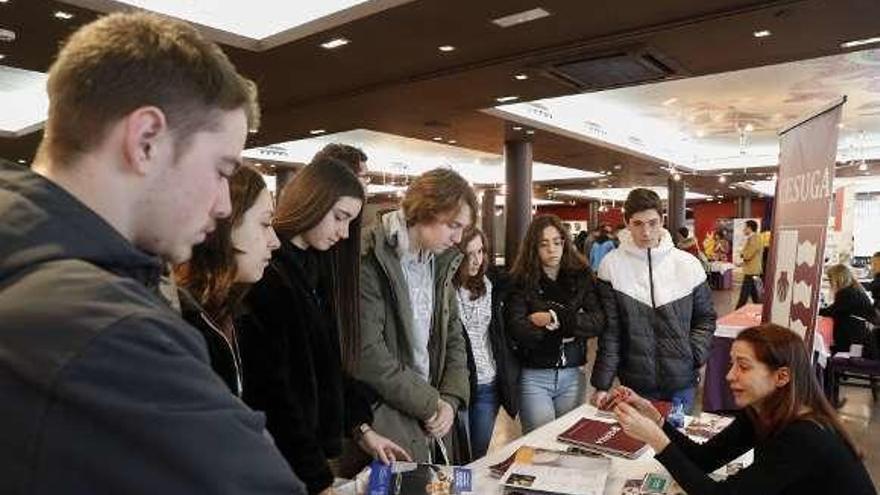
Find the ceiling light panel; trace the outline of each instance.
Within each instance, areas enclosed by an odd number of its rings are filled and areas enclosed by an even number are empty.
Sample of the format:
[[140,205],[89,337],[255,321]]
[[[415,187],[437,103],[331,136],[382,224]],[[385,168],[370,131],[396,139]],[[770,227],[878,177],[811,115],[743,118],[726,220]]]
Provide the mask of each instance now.
[[119,0],[113,3],[123,4],[160,13],[259,41],[270,36],[323,18],[366,3],[383,3],[369,0],[342,0],[296,1],[279,2],[274,0],[250,0],[246,2],[233,1],[221,2],[214,0]]
[[341,38],[336,38],[321,44],[321,47],[327,49],[333,49],[341,47],[346,45],[350,43],[348,39],[340,37]]
[[491,22],[496,25],[505,28],[537,20],[548,16],[551,14],[542,8],[536,8],[505,16],[494,19]]
[[48,99],[45,90],[47,76],[43,73],[31,71],[0,65],[0,106],[3,110],[0,114],[0,136],[7,137],[17,137],[38,129],[46,119],[48,110]]

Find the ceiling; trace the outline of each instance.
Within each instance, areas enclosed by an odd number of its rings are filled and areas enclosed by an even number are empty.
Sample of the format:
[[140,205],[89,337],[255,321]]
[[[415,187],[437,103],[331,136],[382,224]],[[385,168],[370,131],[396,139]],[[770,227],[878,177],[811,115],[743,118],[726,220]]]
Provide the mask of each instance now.
[[[873,0],[776,0],[668,0],[651,2],[520,0],[415,0],[346,22],[327,23],[328,28],[273,47],[257,46],[257,51],[228,45],[224,48],[242,72],[259,84],[264,117],[262,130],[249,138],[249,148],[305,138],[315,128],[331,133],[364,129],[424,140],[455,140],[456,146],[501,155],[505,139],[521,137],[532,141],[535,161],[613,174],[605,181],[615,187],[666,184],[668,174],[655,159],[538,128],[531,136],[513,129],[513,123],[481,111],[497,105],[496,97],[514,95],[522,102],[607,89],[601,86],[579,86],[552,74],[554,64],[617,54],[648,53],[668,69],[667,79],[674,80],[839,54],[841,42],[877,36],[880,4]],[[0,64],[44,72],[58,46],[70,31],[100,14],[68,3],[45,0],[11,0],[0,4],[0,28],[16,30],[18,37],[13,43],[0,43],[0,53],[7,55]],[[40,138],[38,132],[15,138],[0,138],[0,157],[29,160]],[[507,28],[498,27],[490,20],[537,7],[549,11],[549,17]],[[646,113],[659,110],[649,85],[617,90],[635,93]],[[684,177],[690,189],[710,194],[720,187],[716,177]],[[682,112],[696,112],[701,101],[723,106],[709,92],[691,100],[679,95]],[[335,37],[346,37],[351,43],[331,51],[318,45]],[[756,94],[777,93],[772,79],[753,83]],[[69,20],[56,19],[52,14],[60,8],[75,15]],[[751,33],[764,29],[772,31],[771,37],[756,39]],[[730,179],[757,178],[752,171]],[[439,52],[441,45],[454,45],[454,51]],[[222,41],[222,34],[210,29],[208,34]],[[527,80],[514,79],[515,74],[527,74]]]

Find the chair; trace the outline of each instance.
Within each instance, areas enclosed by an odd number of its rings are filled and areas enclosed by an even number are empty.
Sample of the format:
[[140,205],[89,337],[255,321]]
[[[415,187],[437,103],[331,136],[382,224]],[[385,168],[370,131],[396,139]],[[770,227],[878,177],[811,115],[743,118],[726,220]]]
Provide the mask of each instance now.
[[831,399],[832,405],[840,406],[839,389],[841,385],[870,388],[872,393],[872,398],[876,403],[880,389],[880,351],[880,330],[873,324],[865,320],[867,335],[867,342],[863,349],[863,357],[837,356],[831,358],[828,363],[829,371]]

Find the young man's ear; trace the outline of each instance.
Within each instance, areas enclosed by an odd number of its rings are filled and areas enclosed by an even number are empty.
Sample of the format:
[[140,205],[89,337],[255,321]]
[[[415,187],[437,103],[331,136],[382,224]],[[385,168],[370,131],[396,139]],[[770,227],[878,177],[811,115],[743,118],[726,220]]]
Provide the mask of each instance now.
[[155,161],[161,145],[163,136],[167,128],[167,122],[164,113],[161,109],[153,106],[146,106],[137,109],[127,115],[123,120],[123,152],[126,163],[133,172],[142,175],[146,175]]

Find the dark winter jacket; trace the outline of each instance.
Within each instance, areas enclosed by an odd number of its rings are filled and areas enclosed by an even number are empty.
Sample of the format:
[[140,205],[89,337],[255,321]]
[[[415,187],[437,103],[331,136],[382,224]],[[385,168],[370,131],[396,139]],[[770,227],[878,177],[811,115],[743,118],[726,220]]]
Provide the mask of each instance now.
[[674,247],[668,232],[664,230],[658,248],[642,249],[635,245],[628,230],[621,230],[621,246],[606,257],[599,270],[600,292],[607,319],[607,328],[600,338],[596,361],[590,382],[599,390],[609,390],[615,375],[624,384],[641,393],[668,393],[696,385],[699,369],[708,358],[709,345],[716,326],[716,315],[704,271],[699,261],[691,255]]
[[[832,317],[833,321],[833,344],[831,348],[832,352],[849,352],[851,344],[869,345],[866,321],[873,321],[874,315],[874,309],[870,300],[860,287],[847,287],[840,290],[835,294],[833,304],[825,308],[820,309],[820,315]],[[865,351],[875,351],[870,346]]]
[[[489,328],[489,337],[492,353],[496,366],[496,388],[500,403],[511,417],[515,418],[519,409],[519,388],[520,368],[518,360],[515,354],[515,344],[505,331],[504,310],[509,291],[510,277],[507,273],[490,269],[487,275],[492,285],[492,316]],[[470,340],[466,330],[463,334],[467,344],[467,354],[471,393],[471,397],[476,397],[477,391],[477,374],[476,365]]]
[[234,329],[229,337],[224,333],[220,327],[198,303],[194,297],[187,290],[180,288],[177,293],[182,317],[195,328],[199,330],[205,340],[210,358],[211,367],[226,384],[230,391],[238,397],[242,397],[242,386],[241,365],[237,334]]
[[341,454],[343,437],[357,425],[372,422],[369,397],[364,385],[348,377],[342,369],[338,330],[323,285],[320,263],[328,254],[301,250],[286,240],[273,254],[272,260],[263,277],[247,294],[242,314],[235,321],[239,333],[245,384],[244,400],[249,406],[266,413],[268,427],[281,451],[296,473],[307,485],[310,493],[317,493],[332,485],[334,478],[327,460]]
[[864,284],[863,285],[866,291],[870,293],[872,298],[874,307],[880,309],[880,274],[875,274],[872,280]]
[[[516,343],[520,364],[525,368],[558,368],[582,366],[586,363],[586,339],[598,335],[604,330],[606,321],[600,304],[593,273],[588,267],[577,271],[560,271],[556,281],[551,280],[543,274],[537,286],[531,288],[519,279],[515,283],[507,309],[508,330]],[[553,310],[559,319],[560,328],[551,331],[534,326],[529,319],[529,314]]]
[[264,416],[249,409],[232,394],[212,370],[203,338],[162,300],[157,293],[161,265],[159,260],[138,250],[105,221],[62,188],[27,169],[0,162],[0,419],[0,494],[113,493],[140,494],[271,494],[304,493],[304,487],[294,476],[264,430]]

